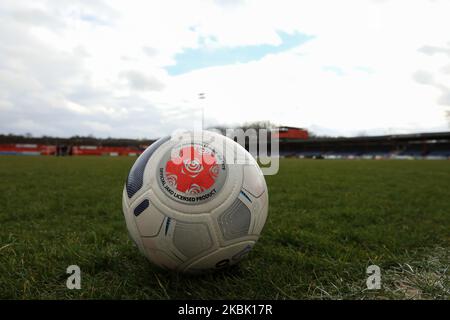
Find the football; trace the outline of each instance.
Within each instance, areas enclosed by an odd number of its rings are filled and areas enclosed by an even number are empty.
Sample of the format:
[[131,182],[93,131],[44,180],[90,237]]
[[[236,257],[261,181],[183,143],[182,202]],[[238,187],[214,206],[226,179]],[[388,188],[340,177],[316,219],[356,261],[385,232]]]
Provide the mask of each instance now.
[[258,239],[265,223],[268,211],[268,193],[264,176],[256,161],[241,145],[229,138],[211,131],[177,133],[172,136],[159,139],[148,147],[139,157],[130,170],[123,192],[123,212],[128,230],[131,238],[142,253],[153,263],[163,268],[179,272],[196,273],[217,269],[236,264],[249,253]]

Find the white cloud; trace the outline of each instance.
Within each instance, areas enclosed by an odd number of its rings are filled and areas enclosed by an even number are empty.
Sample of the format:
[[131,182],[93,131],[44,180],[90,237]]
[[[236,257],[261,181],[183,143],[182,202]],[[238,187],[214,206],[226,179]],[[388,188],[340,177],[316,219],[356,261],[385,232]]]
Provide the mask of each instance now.
[[127,70],[129,71],[124,71],[119,74],[119,76],[125,78],[128,82],[131,87],[136,90],[160,91],[164,88],[163,84],[152,76],[146,76],[146,75],[134,70]]
[[82,123],[88,127],[89,128],[93,130],[91,131],[98,132],[103,132],[111,134],[112,132],[112,128],[110,125],[103,123],[95,121],[85,121]]
[[[198,121],[200,117],[197,92],[206,92],[205,106],[207,123],[236,123],[255,120],[269,120],[281,124],[308,127],[320,132],[351,135],[362,131],[370,133],[423,131],[448,129],[444,114],[450,105],[449,19],[450,1],[380,1],[360,0],[311,2],[255,0],[226,2],[222,1],[97,1],[41,1],[23,2],[3,0],[0,8],[0,131],[56,135],[87,134],[136,137],[155,137]],[[259,61],[198,70],[175,77],[168,75],[164,67],[176,63],[175,55],[184,49],[198,47],[200,37],[214,37],[214,46],[229,47],[265,44],[278,45],[281,40],[276,31],[299,32],[314,36],[312,40],[289,51],[266,56]]]

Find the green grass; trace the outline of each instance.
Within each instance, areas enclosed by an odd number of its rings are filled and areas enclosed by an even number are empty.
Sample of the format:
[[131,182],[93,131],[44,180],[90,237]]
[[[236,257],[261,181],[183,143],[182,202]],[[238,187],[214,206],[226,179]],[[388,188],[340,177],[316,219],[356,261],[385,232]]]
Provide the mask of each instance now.
[[[407,299],[449,299],[450,231],[450,161],[410,161],[308,160],[286,159],[281,161],[280,173],[266,177],[270,198],[269,216],[261,238],[247,259],[236,267],[216,273],[193,277],[162,271],[152,265],[142,256],[129,240],[121,210],[121,198],[123,185],[134,158],[76,157],[60,158],[48,157],[0,157],[0,298],[30,299],[111,298],[147,299],[185,298],[208,299],[232,298],[255,299]],[[382,290],[366,290],[366,267],[372,264],[380,265],[382,276]],[[66,267],[73,264],[79,265],[82,271],[82,290],[66,289]]]

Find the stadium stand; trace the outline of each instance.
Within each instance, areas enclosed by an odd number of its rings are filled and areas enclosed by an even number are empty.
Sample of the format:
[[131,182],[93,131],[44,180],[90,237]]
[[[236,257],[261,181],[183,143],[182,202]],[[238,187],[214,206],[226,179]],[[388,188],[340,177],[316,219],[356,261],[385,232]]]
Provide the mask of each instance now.
[[277,130],[276,137],[280,139],[300,139],[305,140],[309,138],[309,135],[307,130],[302,128],[290,127],[285,126],[281,127],[278,127]]
[[90,137],[75,136],[70,138],[42,137],[33,137],[8,134],[10,135],[0,135],[0,155],[47,155],[66,156],[91,155],[100,156],[104,155],[113,156],[132,156],[139,155],[148,146],[155,140],[112,139],[114,138],[101,139]]
[[343,158],[348,159],[354,158],[375,159],[389,158],[396,159],[412,159],[416,158],[433,159],[446,159],[450,158],[450,132],[443,132],[439,133],[426,133],[395,135],[391,135],[345,138],[347,137],[329,138],[311,138],[307,140],[293,139],[279,139],[280,143],[280,156],[284,156],[287,154],[303,158],[319,158],[339,159]]
[[[306,139],[307,134],[303,133],[304,129],[294,130],[290,127],[284,127],[289,129],[291,133],[279,137],[279,156],[284,157],[291,157],[325,159],[443,159],[450,159],[450,132],[395,135],[373,136],[364,137],[310,138]],[[29,138],[21,136],[0,135],[0,154],[7,155],[68,155],[77,156],[81,155],[102,156],[135,156],[140,154],[155,140],[107,139],[98,139],[90,137],[75,137],[64,139],[44,137],[40,138]]]
[[35,144],[0,144],[0,155],[56,155],[56,146],[49,145]]

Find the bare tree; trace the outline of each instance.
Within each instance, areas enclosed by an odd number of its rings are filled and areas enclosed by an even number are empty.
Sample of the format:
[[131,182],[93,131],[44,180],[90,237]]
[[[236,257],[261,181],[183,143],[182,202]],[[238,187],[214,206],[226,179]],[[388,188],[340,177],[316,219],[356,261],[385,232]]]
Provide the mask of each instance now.
[[270,129],[268,130],[278,127],[275,124],[267,120],[265,121],[245,122],[244,124],[231,127],[228,127],[224,125],[218,125],[213,127],[209,127],[208,129],[217,131],[224,135],[226,134],[226,130],[229,129],[243,129],[244,131],[248,129]]
[[240,128],[245,130],[250,129],[272,129],[277,127],[278,126],[268,120],[265,120],[263,121],[247,122],[243,124]]

